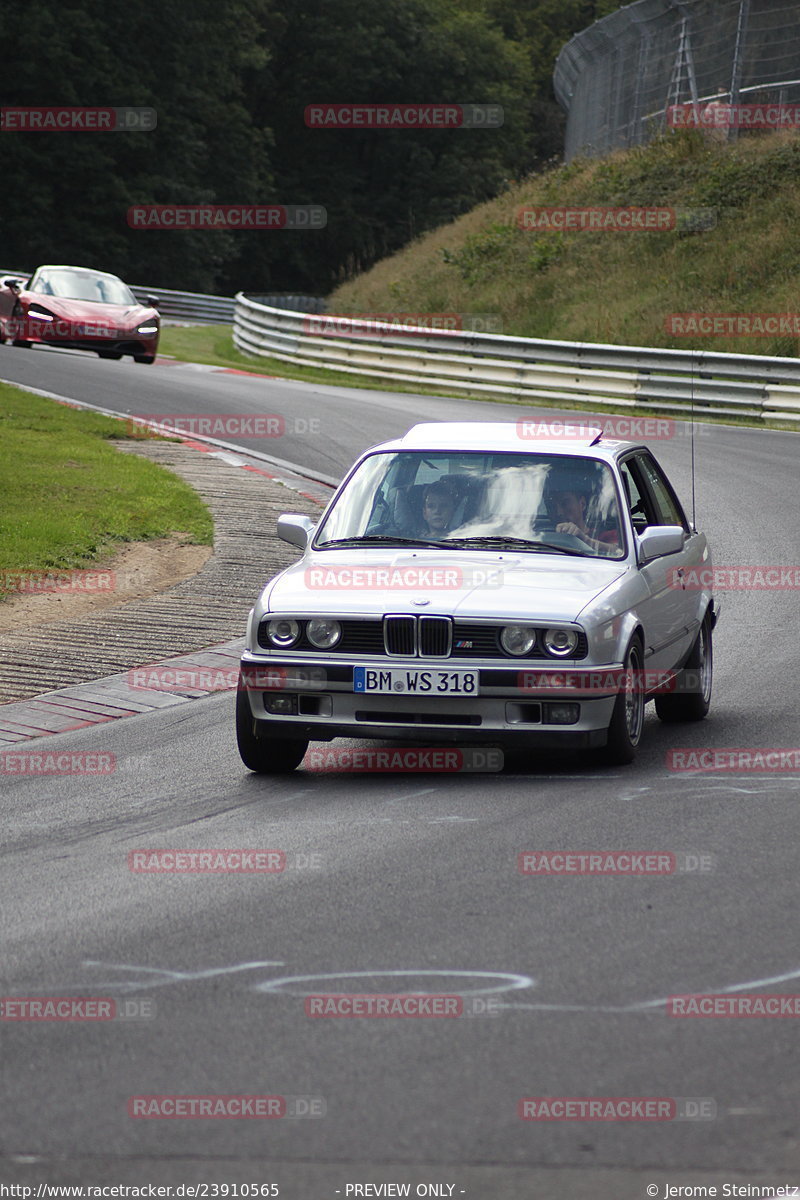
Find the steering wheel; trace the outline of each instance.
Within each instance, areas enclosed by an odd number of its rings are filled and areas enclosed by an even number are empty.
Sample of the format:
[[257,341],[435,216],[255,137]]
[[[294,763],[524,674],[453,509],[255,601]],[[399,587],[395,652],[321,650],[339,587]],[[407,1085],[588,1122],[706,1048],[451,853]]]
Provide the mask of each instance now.
[[541,541],[551,543],[557,546],[563,546],[567,549],[572,549],[579,548],[585,551],[591,549],[582,539],[574,535],[557,531],[552,523],[547,530],[534,530],[534,534],[539,533],[543,533]]

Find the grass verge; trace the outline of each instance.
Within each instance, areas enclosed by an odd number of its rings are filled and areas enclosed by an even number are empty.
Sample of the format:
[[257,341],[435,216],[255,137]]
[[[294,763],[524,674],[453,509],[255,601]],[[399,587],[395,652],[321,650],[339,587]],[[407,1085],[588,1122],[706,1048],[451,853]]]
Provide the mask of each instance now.
[[[120,543],[155,539],[178,532],[190,543],[210,545],[214,540],[211,514],[192,488],[169,471],[137,456],[120,453],[108,440],[127,437],[125,422],[72,408],[6,384],[0,384],[0,494],[4,498],[0,515],[0,572],[58,570],[85,567],[110,553]],[[3,577],[0,573],[0,595],[5,594]]]

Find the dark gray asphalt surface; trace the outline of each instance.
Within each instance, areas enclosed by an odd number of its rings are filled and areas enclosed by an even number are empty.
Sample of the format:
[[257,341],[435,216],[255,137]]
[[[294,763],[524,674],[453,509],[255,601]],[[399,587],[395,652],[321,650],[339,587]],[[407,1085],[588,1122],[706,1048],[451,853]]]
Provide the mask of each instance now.
[[[437,1181],[471,1197],[646,1196],[646,1186],[733,1181],[800,1183],[796,1021],[788,1020],[676,1020],[662,1003],[670,994],[731,990],[795,993],[800,989],[796,854],[800,781],[797,775],[678,776],[666,770],[665,755],[671,747],[797,747],[797,593],[729,593],[718,630],[713,715],[701,726],[665,727],[649,712],[644,746],[635,766],[605,771],[588,758],[512,761],[501,776],[353,776],[301,771],[285,781],[256,779],[243,769],[235,752],[230,695],[27,745],[31,748],[104,751],[117,755],[117,770],[107,778],[4,778],[0,895],[3,995],[90,995],[153,1001],[151,1020],[86,1024],[0,1023],[0,1179],[18,1182],[281,1182],[281,1195],[314,1200],[356,1183]],[[517,407],[334,389],[170,367],[144,367],[0,347],[0,376],[129,412],[275,412],[324,418],[324,435],[285,442],[275,454],[310,468],[340,475],[361,448],[423,419],[517,419]],[[798,564],[797,436],[705,427],[698,439],[698,515],[720,564]],[[471,993],[478,988],[500,1006],[496,1016],[450,1020],[313,1020],[304,1015],[303,994],[322,991]],[[126,1111],[128,1096],[142,1094],[258,1093],[325,1097],[325,1117],[274,1121],[132,1121]],[[516,873],[516,854],[533,849],[680,851],[713,855],[713,871],[659,878],[529,878]],[[715,1120],[658,1123],[522,1122],[516,1115],[521,1096],[707,1097],[716,1103]],[[128,851],[147,848],[282,848],[289,864],[282,875],[136,875],[127,870]],[[686,498],[689,478],[689,441],[680,436],[653,447]],[[320,978],[366,971],[372,977]]]

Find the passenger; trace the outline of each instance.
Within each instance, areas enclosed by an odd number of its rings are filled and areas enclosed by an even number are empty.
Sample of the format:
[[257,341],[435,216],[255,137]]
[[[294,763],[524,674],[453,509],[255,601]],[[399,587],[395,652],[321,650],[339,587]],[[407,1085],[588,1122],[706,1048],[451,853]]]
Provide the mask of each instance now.
[[442,479],[424,488],[423,496],[422,521],[415,537],[439,539],[450,530],[456,506],[456,496],[453,488]]

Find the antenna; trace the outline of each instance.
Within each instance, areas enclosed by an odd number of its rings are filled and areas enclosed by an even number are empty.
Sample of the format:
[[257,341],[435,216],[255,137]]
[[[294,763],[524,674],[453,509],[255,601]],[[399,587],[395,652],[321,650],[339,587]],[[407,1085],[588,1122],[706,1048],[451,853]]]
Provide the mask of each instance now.
[[691,374],[690,393],[690,422],[691,454],[692,498],[692,529],[693,533],[697,533],[696,522],[695,475],[695,439],[694,416],[694,350],[690,351]]

